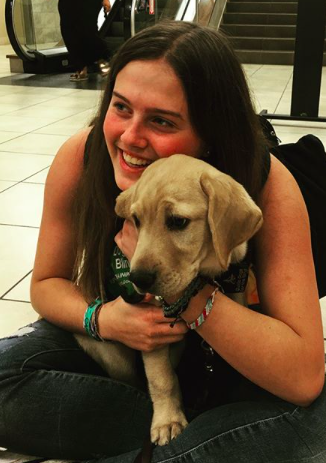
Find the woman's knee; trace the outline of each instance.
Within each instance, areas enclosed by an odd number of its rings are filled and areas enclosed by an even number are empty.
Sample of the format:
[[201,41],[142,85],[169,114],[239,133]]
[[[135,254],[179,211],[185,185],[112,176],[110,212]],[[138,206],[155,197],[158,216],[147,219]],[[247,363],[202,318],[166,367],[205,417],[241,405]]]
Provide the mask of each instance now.
[[8,375],[37,370],[50,370],[103,375],[103,371],[80,347],[72,334],[49,323],[45,320],[40,320],[20,329],[15,333],[8,337],[0,340],[0,379],[8,377]]

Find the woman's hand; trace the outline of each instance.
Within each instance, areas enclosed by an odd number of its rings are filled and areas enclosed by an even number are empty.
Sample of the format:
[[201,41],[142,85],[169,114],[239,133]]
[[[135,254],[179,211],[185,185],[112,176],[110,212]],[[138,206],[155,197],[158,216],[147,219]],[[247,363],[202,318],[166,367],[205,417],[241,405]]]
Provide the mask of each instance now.
[[153,300],[132,305],[127,303],[120,297],[114,301],[105,304],[102,309],[99,316],[99,331],[101,336],[105,339],[118,341],[134,349],[145,352],[149,352],[175,342],[181,341],[188,330],[184,321],[178,321],[172,329],[170,325],[173,319],[164,317],[162,309],[153,304]]
[[[100,313],[99,320],[100,335],[105,339],[116,340],[134,349],[146,352],[151,351],[169,344],[181,341],[188,330],[184,321],[178,321],[172,329],[170,325],[173,319],[164,317],[162,308],[156,306],[154,296],[147,294],[141,304],[128,304],[120,297],[112,302],[105,304]],[[115,236],[115,242],[130,262],[136,248],[138,236],[137,231],[131,221],[125,220],[122,230]]]
[[111,4],[109,0],[103,0],[102,3],[105,13],[109,13],[109,12],[111,9]]
[[125,220],[123,226],[122,230],[116,235],[115,240],[116,243],[120,249],[130,262],[133,255],[135,251],[137,244],[138,236],[137,231],[132,222],[128,220]]

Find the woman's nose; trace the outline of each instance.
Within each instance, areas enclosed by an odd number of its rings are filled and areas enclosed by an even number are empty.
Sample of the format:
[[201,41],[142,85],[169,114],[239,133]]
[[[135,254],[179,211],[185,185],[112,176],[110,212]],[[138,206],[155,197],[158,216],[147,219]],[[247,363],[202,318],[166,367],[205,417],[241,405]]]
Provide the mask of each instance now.
[[124,131],[120,136],[120,140],[127,146],[129,147],[146,148],[148,143],[145,134],[144,128],[141,123],[134,120],[129,120],[125,127]]

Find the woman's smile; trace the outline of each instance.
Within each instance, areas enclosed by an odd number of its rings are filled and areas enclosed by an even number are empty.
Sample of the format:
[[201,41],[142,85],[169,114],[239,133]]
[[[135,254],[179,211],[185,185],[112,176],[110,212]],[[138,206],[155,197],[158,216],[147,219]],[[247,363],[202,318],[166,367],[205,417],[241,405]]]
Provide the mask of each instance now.
[[144,170],[146,167],[152,163],[153,162],[139,157],[133,154],[130,154],[118,148],[118,152],[120,161],[120,164],[122,169],[128,169],[130,172],[130,169],[134,169],[135,171]]

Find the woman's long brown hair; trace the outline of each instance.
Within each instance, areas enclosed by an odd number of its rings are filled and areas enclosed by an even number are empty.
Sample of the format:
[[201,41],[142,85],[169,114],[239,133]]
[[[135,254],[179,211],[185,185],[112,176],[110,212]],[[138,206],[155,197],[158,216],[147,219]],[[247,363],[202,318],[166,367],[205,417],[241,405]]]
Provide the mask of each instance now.
[[259,123],[252,104],[248,87],[242,68],[234,52],[225,36],[217,31],[190,23],[169,21],[144,30],[126,42],[120,49],[110,63],[111,68],[99,113],[93,122],[94,127],[87,151],[87,158],[77,194],[74,220],[76,232],[76,260],[74,274],[74,280],[79,286],[86,299],[90,301],[98,296],[105,297],[105,282],[110,254],[113,248],[113,239],[116,232],[116,217],[114,211],[115,200],[119,192],[114,179],[114,172],[103,135],[103,125],[118,73],[131,61],[164,59],[172,67],[182,83],[186,95],[191,123],[198,135],[203,141],[207,151],[203,154],[204,160],[220,170],[230,175],[243,185],[255,200],[262,186],[262,165],[261,158],[263,139]]

